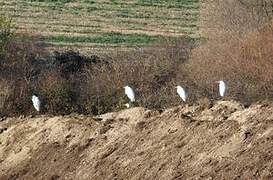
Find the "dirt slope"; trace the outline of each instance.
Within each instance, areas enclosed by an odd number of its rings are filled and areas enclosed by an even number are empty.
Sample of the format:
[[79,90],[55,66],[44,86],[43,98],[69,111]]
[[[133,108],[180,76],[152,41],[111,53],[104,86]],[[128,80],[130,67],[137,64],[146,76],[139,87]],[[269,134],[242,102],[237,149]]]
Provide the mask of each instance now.
[[202,105],[177,107],[160,112],[152,111],[142,108],[133,108],[96,117],[91,117],[79,115],[74,115],[54,117],[40,116],[30,118],[8,118],[0,123],[0,179],[77,179],[81,180],[90,179],[181,179],[273,179],[273,104],[253,105],[247,108],[235,102],[229,101],[219,101],[211,107]]

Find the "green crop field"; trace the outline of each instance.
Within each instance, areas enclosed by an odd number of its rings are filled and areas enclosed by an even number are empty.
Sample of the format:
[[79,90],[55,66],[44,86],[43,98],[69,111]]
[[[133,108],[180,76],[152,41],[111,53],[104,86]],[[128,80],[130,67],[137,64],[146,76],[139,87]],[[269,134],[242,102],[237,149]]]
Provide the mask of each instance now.
[[122,47],[140,47],[150,45],[165,37],[176,38],[185,35],[193,37],[197,36],[197,23],[199,15],[199,0],[105,0],[7,0],[0,0],[0,14],[12,17],[17,26],[19,32],[25,32],[39,36],[41,40],[45,41],[50,47],[65,47],[74,46],[82,48]]

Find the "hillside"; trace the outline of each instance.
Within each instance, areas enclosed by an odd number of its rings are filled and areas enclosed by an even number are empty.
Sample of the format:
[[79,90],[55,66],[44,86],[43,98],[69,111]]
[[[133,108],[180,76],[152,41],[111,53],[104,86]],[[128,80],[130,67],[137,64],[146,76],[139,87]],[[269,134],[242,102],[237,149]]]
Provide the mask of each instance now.
[[273,179],[273,105],[264,103],[245,107],[234,101],[218,101],[213,105],[208,103],[192,106],[181,106],[162,111],[153,111],[138,107],[110,113],[96,117],[92,117],[80,115],[73,115],[52,117],[46,116],[8,118],[0,123],[0,179],[139,179]]
[[199,0],[186,0],[178,1],[172,0],[168,1],[162,0],[158,1],[142,0],[131,0],[127,1],[117,0],[105,0],[101,1],[85,0],[60,0],[56,1],[48,0],[0,0],[0,14],[11,16],[18,27],[20,32],[27,32],[30,34],[40,36],[49,45],[55,47],[73,47],[77,46],[78,48],[89,49],[105,47],[137,47],[150,45],[165,37],[171,37],[175,38],[184,35],[195,36],[197,28],[197,22],[199,11]]

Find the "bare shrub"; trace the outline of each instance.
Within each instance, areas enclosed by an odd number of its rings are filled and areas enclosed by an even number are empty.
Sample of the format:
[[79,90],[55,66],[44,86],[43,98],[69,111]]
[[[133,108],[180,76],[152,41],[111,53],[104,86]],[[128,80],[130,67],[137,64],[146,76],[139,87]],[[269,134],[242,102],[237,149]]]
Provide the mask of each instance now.
[[273,8],[273,0],[204,0],[201,4],[200,14],[201,20],[200,24],[201,30],[201,34],[211,40],[212,38],[215,42],[216,40],[224,42],[235,36],[243,37],[250,32],[256,31],[257,29],[261,29],[264,25],[272,19],[273,15],[272,6]]
[[16,34],[14,29],[15,27],[10,19],[0,15],[0,60],[0,84],[2,92],[1,104],[3,105],[1,109],[2,113],[10,115],[25,114],[29,111],[31,104],[31,86],[33,74],[34,67],[32,65],[32,61],[34,57],[38,57],[43,52],[43,48],[38,44],[34,41],[33,37],[26,34]]
[[[186,65],[182,66],[188,70],[189,77],[195,86],[195,96],[201,96],[205,95],[211,98],[217,99],[217,85],[214,81],[222,79],[228,83],[228,96],[245,102],[251,102],[271,98],[273,97],[272,93],[270,93],[273,89],[272,83],[273,71],[273,66],[272,55],[273,49],[272,45],[273,37],[273,26],[272,21],[267,22],[270,18],[264,14],[257,11],[251,12],[242,4],[238,1],[233,0],[231,1],[212,1],[206,5],[213,11],[205,17],[212,22],[206,21],[208,26],[203,26],[203,30],[208,38],[207,42],[193,51],[191,61]],[[263,19],[263,21],[258,21],[258,19]]]
[[59,72],[55,71],[52,71],[48,70],[50,71],[43,72],[39,78],[38,80],[37,91],[36,89],[38,95],[42,100],[43,104],[43,108],[46,112],[55,114],[55,113],[59,112],[68,111],[70,110],[71,103],[69,102],[71,101],[66,88],[66,83],[64,79],[60,76]]
[[0,110],[3,114],[4,109],[7,104],[6,104],[8,99],[11,95],[11,93],[13,90],[12,83],[4,79],[1,79],[0,82]]
[[192,44],[186,39],[182,39],[179,43],[166,40],[164,44],[153,49],[143,49],[127,52],[118,52],[115,54],[111,54],[111,60],[108,61],[109,63],[101,67],[90,69],[87,70],[87,80],[88,86],[86,89],[89,96],[96,104],[96,106],[101,108],[95,108],[96,113],[100,113],[107,111],[123,108],[124,105],[128,100],[124,93],[123,87],[127,85],[132,86],[136,93],[137,104],[145,107],[154,108],[165,108],[178,103],[179,98],[176,97],[175,88],[176,83],[173,81],[178,72],[178,65],[185,62],[189,55]]

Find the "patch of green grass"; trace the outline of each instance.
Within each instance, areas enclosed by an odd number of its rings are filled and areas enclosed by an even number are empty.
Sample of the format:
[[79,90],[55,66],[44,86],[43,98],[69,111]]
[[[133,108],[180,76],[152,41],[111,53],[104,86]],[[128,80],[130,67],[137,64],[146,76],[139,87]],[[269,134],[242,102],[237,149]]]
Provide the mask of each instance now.
[[146,45],[150,44],[154,42],[161,37],[157,36],[151,36],[140,34],[131,34],[111,33],[105,33],[100,35],[92,37],[93,36],[62,36],[64,35],[58,36],[52,36],[46,37],[46,40],[50,42],[54,42],[73,43],[85,43],[104,44],[108,45],[107,44],[111,45],[112,44],[116,45],[120,44],[132,46],[142,45]]
[[11,17],[20,25],[19,30],[39,34],[44,37],[46,42],[62,43],[69,42],[70,44],[89,43],[93,43],[101,46],[103,43],[108,46],[122,46],[149,45],[155,42],[158,37],[153,36],[158,34],[166,36],[175,37],[183,35],[196,36],[198,29],[197,24],[199,17],[199,10],[200,0],[110,0],[106,1],[94,0],[8,0],[0,0],[0,5],[4,8],[0,8],[0,13]]
[[137,0],[137,2],[136,4],[144,6],[156,6],[160,7],[175,8],[193,7],[197,7],[199,2],[199,0]]

